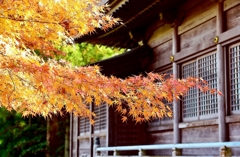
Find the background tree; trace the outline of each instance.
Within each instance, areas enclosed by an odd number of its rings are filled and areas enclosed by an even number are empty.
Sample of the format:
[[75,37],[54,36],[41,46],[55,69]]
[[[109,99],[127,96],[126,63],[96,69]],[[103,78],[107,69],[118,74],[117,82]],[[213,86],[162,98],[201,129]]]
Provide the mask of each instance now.
[[125,51],[124,49],[114,48],[107,47],[103,45],[95,45],[87,43],[83,43],[79,44],[62,46],[59,49],[67,54],[64,56],[57,56],[58,59],[64,59],[70,62],[72,65],[77,66],[83,66],[109,58],[123,53]]
[[46,133],[46,125],[45,121],[43,117],[35,118],[30,118],[32,117],[26,118],[24,119],[21,114],[14,112],[14,111],[10,113],[4,108],[0,108],[0,126],[1,124],[0,131],[0,157],[13,157],[17,156],[21,157],[34,156],[45,156],[46,152],[47,152]]

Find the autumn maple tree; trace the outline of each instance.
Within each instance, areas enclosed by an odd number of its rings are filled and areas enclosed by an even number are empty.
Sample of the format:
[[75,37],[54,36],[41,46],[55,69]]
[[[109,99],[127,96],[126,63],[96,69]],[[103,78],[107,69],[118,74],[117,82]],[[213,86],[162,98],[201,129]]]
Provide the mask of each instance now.
[[[15,110],[25,116],[34,115],[50,116],[54,114],[61,114],[63,107],[67,112],[71,112],[77,116],[85,116],[91,119],[94,114],[88,109],[88,105],[93,103],[97,105],[106,104],[116,106],[116,110],[123,114],[123,120],[126,120],[126,116],[132,116],[137,122],[154,118],[160,118],[166,115],[171,116],[171,110],[162,101],[170,101],[183,95],[193,86],[197,86],[200,90],[205,91],[216,92],[215,90],[208,88],[207,84],[201,79],[195,78],[190,78],[178,80],[171,78],[165,80],[163,75],[149,73],[145,76],[135,76],[124,79],[125,80],[114,77],[107,77],[101,74],[99,67],[95,66],[81,67],[76,67],[63,60],[58,61],[55,59],[56,55],[65,55],[57,47],[74,42],[74,38],[90,33],[94,33],[96,28],[106,30],[119,23],[119,19],[114,18],[106,14],[108,6],[102,5],[96,0],[87,0],[83,1],[79,0],[0,0],[0,25],[1,23],[0,35],[0,106],[4,107],[10,111]],[[42,53],[40,56],[35,53],[36,50]],[[44,60],[42,56],[49,58]]]

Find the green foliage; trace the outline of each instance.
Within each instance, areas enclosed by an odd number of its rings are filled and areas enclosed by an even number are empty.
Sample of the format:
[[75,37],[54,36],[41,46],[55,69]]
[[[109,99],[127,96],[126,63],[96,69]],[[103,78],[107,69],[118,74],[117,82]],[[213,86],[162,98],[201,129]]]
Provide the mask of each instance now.
[[66,54],[66,56],[57,57],[60,59],[60,58],[65,59],[70,62],[74,65],[79,66],[83,66],[96,62],[118,55],[124,52],[124,49],[120,49],[107,47],[106,46],[94,45],[87,43],[80,43],[82,44],[69,45],[59,48],[61,50],[65,52]]
[[8,112],[5,108],[0,108],[0,126],[1,124],[0,131],[0,157],[16,157],[16,156],[20,157],[41,156],[45,156],[47,143],[46,142],[46,122],[43,118],[37,117],[39,118],[23,118],[20,114],[13,112],[12,113]]

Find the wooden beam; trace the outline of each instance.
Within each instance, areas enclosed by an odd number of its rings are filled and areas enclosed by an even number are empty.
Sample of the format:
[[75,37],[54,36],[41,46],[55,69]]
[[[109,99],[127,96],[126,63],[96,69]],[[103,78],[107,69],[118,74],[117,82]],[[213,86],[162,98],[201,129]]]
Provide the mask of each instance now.
[[[226,132],[225,113],[225,101],[224,99],[225,95],[224,90],[225,92],[224,86],[225,88],[224,71],[224,54],[223,47],[219,44],[217,44],[217,84],[218,88],[217,89],[222,92],[223,95],[222,96],[218,95],[218,114],[219,126],[218,124],[219,132],[219,142],[223,142],[226,141]],[[223,31],[223,1],[219,1],[217,5],[218,12],[217,13],[217,29],[216,27],[217,36],[221,34]]]
[[[179,101],[176,99],[174,99],[173,104],[173,133],[174,139],[173,143],[175,144],[180,143],[180,135],[179,122],[180,112]],[[176,23],[173,25],[172,42],[172,53],[173,57],[177,52],[178,44],[178,27]],[[178,70],[177,63],[175,62],[173,62],[173,74],[176,79],[178,76]]]

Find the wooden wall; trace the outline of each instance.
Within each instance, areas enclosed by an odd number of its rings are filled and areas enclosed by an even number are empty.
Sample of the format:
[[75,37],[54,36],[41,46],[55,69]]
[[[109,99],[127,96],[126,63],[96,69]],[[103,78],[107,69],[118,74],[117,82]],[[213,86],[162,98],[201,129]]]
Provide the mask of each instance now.
[[[92,126],[84,120],[82,120],[78,117],[71,117],[71,133],[70,138],[71,142],[70,147],[70,157],[92,157],[94,153],[94,138],[99,136],[100,146],[102,147],[109,146],[130,145],[134,145],[145,144],[146,142],[145,134],[146,124],[135,124],[135,122],[130,119],[124,124],[121,119],[122,117],[117,113],[115,108],[110,108],[106,107],[106,112],[101,112],[99,117],[97,121],[106,121],[102,123],[105,123],[107,127],[103,130],[99,130],[95,131],[93,126]],[[117,77],[124,78],[133,75],[137,75],[140,73],[145,73],[145,67],[149,60],[150,56],[152,56],[152,52],[149,46],[142,46],[125,53],[116,57],[95,63],[102,68],[102,73],[107,76],[111,76],[112,75]],[[102,155],[105,155],[109,152],[101,152]],[[88,130],[85,132],[81,133],[81,130]],[[130,154],[136,152],[124,152]],[[94,111],[94,106],[90,108]],[[90,129],[80,129],[87,127]],[[101,118],[106,116],[106,119]]]
[[[189,1],[179,7],[179,11],[184,11],[184,18],[180,21],[178,21],[177,48],[177,54],[174,55],[174,61],[177,65],[178,69],[178,77],[181,77],[181,69],[182,65],[197,58],[214,52],[218,53],[217,45],[214,41],[214,39],[217,35],[217,30],[218,2],[206,0],[198,1]],[[151,64],[148,65],[149,70],[154,70],[160,72],[173,67],[170,59],[173,49],[173,24],[168,24],[162,25],[154,31],[148,43],[152,48],[154,52],[154,56],[151,60]],[[181,115],[179,122],[180,143],[218,142],[220,140],[219,133],[220,135],[218,117],[214,118],[206,118],[205,120],[195,121],[197,120],[184,121]],[[221,48],[223,47],[225,55],[227,58],[229,46],[240,41],[240,1],[226,0],[224,2],[223,32],[219,36]],[[223,93],[226,92],[225,105],[225,109],[226,137],[225,141],[240,141],[240,113],[231,113],[229,108],[230,104],[229,85],[230,87],[228,72],[228,63],[227,59],[224,59],[224,66],[226,70],[222,69],[225,73],[225,80],[226,84]],[[161,144],[174,143],[173,126],[175,124],[167,124],[151,125],[151,122],[147,129],[147,144]],[[210,149],[186,149],[182,150],[182,155],[219,155],[219,149]],[[154,151],[148,152],[149,154],[162,155],[171,155],[171,151],[161,150],[163,151]],[[232,149],[232,155],[240,155],[240,149]],[[182,103],[180,101],[179,105],[182,107]],[[181,109],[180,109],[180,116],[182,111]]]
[[[146,124],[142,123],[143,124],[138,123],[138,124],[130,118],[126,121],[128,122],[122,122],[122,118],[120,114],[116,112],[115,113],[115,108],[111,107],[110,110],[109,114],[110,118],[109,127],[109,146],[121,146],[138,145],[145,144],[146,142]],[[128,154],[128,155],[133,154],[137,154],[137,152],[135,151],[129,151],[123,152],[121,150],[121,155]]]
[[[118,58],[117,66],[108,66],[116,63],[112,60],[106,61],[106,74],[109,75],[119,73],[119,77],[124,77],[133,73],[138,73],[145,70],[159,72],[172,68],[173,64],[169,57],[174,56],[174,64],[176,64],[177,77],[181,77],[182,71],[182,65],[197,58],[213,53],[220,54],[222,49],[224,54],[223,69],[217,69],[223,72],[224,76],[224,92],[223,90],[224,104],[217,104],[224,106],[223,114],[219,114],[213,117],[207,117],[202,120],[183,120],[182,114],[182,101],[179,102],[180,109],[179,110],[180,116],[176,127],[176,123],[149,123],[147,128],[145,124],[137,125],[133,122],[121,123],[121,117],[115,113],[114,109],[110,109],[109,116],[107,136],[100,136],[101,146],[139,145],[140,144],[160,144],[181,143],[209,142],[228,141],[240,141],[240,112],[231,112],[230,96],[229,61],[229,46],[240,42],[240,1],[236,0],[225,0],[223,3],[223,21],[221,25],[224,31],[219,33],[219,2],[211,0],[190,0],[178,7],[178,12],[184,13],[182,20],[176,17],[176,23],[168,23],[162,24],[154,31],[147,44],[152,48],[153,53],[139,54],[140,58],[136,59],[136,54],[122,60]],[[72,121],[71,143],[72,157],[82,156],[80,154],[89,153],[93,145],[93,141],[82,138],[78,139],[79,133],[74,129],[78,123],[74,117]],[[182,150],[182,155],[213,155],[211,156],[219,155],[219,149],[210,149],[186,149]],[[156,151],[149,151],[148,154],[157,155],[171,155],[171,150],[160,150]],[[177,39],[174,40],[173,27],[177,25]],[[240,149],[232,149],[232,155],[240,155]],[[180,141],[176,140],[176,131],[179,132]],[[173,46],[178,51],[173,55]],[[216,35],[218,38],[218,42],[214,42]],[[222,130],[221,125],[226,127]],[[220,121],[222,115],[224,120]],[[173,42],[177,40],[176,45]],[[128,71],[129,67],[133,68]],[[121,63],[123,66],[119,66]]]

